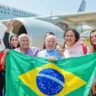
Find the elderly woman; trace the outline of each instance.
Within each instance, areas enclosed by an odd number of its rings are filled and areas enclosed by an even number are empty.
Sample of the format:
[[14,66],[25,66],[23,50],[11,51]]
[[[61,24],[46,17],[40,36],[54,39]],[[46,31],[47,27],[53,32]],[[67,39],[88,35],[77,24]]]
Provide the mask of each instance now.
[[[30,47],[30,39],[28,35],[26,34],[22,34],[18,37],[19,45],[21,46],[15,49],[14,50],[25,54],[29,56],[37,56],[38,52],[39,50],[40,52],[40,49],[35,47]],[[5,65],[6,61],[5,63],[6,59],[5,61],[6,57],[6,56],[9,51],[9,49],[5,49],[4,54],[1,60],[1,64],[4,65]]]
[[44,42],[45,40],[45,43],[46,49],[43,50],[38,53],[38,56],[41,57],[51,60],[57,60],[65,58],[64,57],[60,55],[56,49],[55,50],[57,42],[57,41],[55,36],[53,35],[48,35],[47,37],[46,35]]
[[15,49],[17,51],[25,54],[31,56],[37,56],[38,51],[40,51],[40,49],[35,47],[30,47],[30,37],[26,34],[21,34],[18,38],[19,43],[20,47]]

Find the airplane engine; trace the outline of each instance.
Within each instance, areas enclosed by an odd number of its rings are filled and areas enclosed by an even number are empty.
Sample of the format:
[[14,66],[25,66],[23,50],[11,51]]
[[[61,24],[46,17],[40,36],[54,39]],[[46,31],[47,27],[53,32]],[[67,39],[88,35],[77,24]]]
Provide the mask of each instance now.
[[61,44],[63,44],[63,37],[64,31],[60,28],[57,26],[45,21],[35,19],[31,18],[17,18],[13,20],[15,21],[14,22],[12,32],[19,35],[23,33],[25,33],[29,35],[31,37],[32,41],[32,46],[40,47],[41,48],[43,44],[44,40],[44,36],[46,32],[52,32],[56,35],[58,43]]

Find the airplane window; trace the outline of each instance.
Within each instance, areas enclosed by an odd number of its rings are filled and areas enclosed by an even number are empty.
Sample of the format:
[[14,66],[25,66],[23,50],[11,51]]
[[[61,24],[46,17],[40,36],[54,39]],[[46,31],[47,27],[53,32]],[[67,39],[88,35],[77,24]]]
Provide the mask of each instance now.
[[9,12],[8,13],[9,15]]

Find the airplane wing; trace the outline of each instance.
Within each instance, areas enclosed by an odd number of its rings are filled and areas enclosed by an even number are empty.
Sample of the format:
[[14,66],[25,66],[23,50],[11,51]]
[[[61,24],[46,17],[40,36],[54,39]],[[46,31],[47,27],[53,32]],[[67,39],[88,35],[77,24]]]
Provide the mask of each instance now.
[[56,15],[52,16],[54,15],[50,16],[36,17],[38,19],[46,20],[52,23],[57,25],[63,29],[64,29],[71,25],[72,26],[78,26],[87,25],[95,28],[96,26],[96,12],[79,12],[81,13],[70,14],[60,15]]

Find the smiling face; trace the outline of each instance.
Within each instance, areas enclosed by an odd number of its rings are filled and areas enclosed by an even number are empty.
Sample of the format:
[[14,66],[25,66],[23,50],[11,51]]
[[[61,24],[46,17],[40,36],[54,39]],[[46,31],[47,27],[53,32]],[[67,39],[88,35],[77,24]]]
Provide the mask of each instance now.
[[48,35],[45,39],[45,45],[48,50],[54,49],[56,45],[56,37],[52,35]]
[[68,47],[72,47],[76,42],[76,38],[74,32],[71,30],[69,30],[65,35],[64,39],[66,44]]
[[20,41],[20,45],[21,49],[28,49],[29,47],[30,42],[28,37],[27,36],[23,36]]
[[18,44],[18,40],[17,36],[12,36],[11,41],[10,41],[12,46],[15,48],[17,48]]
[[92,32],[90,36],[90,40],[93,45],[96,45],[96,31],[94,32]]
[[30,43],[30,37],[26,34],[22,34],[18,37],[20,48],[22,51],[27,51],[29,47]]

